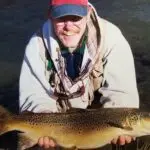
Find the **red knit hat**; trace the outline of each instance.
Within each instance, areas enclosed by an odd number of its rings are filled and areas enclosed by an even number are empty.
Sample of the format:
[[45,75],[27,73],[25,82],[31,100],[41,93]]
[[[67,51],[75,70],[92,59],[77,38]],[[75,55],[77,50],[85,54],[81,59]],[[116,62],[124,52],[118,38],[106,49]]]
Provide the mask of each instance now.
[[82,17],[87,15],[87,12],[88,0],[50,0],[49,7],[50,5],[50,13],[53,18],[57,18],[69,15],[81,16]]

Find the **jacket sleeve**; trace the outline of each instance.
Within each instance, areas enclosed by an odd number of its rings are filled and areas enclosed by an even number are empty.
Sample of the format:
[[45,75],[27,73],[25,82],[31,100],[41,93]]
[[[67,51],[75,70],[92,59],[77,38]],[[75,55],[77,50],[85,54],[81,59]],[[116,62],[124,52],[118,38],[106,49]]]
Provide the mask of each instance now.
[[99,91],[102,95],[101,99],[100,100],[104,107],[133,107],[138,108],[139,106],[139,97],[137,88],[135,70],[134,61],[131,49],[128,42],[127,41],[124,37],[120,30],[114,25],[110,23],[107,23],[106,28],[105,43],[105,47],[103,60],[104,64],[104,79],[102,85],[102,86],[99,90]]
[[43,63],[39,55],[39,48],[37,42],[37,37],[35,36],[33,36],[28,44],[26,48],[22,66],[20,75],[19,90],[19,105],[21,113],[23,111],[42,112],[57,112],[56,101],[51,95],[50,88],[51,88],[49,84],[46,80],[46,78],[44,72],[45,67],[44,66],[44,61]]

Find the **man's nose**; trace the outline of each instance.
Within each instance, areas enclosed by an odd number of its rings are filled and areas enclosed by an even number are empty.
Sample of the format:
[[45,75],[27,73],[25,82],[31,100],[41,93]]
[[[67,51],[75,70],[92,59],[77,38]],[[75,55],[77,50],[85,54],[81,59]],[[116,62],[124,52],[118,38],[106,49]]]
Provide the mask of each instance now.
[[71,20],[66,20],[65,23],[66,28],[67,27],[74,24],[73,23]]

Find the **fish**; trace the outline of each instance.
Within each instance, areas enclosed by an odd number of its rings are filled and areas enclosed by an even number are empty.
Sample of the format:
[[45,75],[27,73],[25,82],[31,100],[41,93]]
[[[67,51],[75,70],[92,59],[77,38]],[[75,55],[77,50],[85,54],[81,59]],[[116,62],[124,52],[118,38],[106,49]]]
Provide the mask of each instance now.
[[112,139],[117,137],[121,135],[127,135],[135,137],[145,136],[150,134],[150,112],[144,110],[133,108],[110,108],[88,109],[73,109],[69,111],[60,113],[29,113],[11,114],[8,110],[1,106],[0,107],[0,135],[1,135],[10,131],[19,131],[18,136],[18,150],[23,150],[31,147],[35,145],[40,137],[47,136],[51,138],[60,146],[64,148],[75,149],[88,149],[99,148],[104,146],[109,143]]

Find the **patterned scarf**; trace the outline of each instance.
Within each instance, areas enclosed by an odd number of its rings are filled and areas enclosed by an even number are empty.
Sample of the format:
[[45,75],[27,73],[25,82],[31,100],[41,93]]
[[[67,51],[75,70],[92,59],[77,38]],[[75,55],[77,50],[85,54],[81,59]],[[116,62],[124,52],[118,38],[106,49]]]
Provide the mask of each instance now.
[[[96,61],[101,61],[100,50],[101,35],[100,31],[100,27],[98,19],[98,16],[93,7],[93,10],[87,23],[87,41],[85,47],[85,49],[82,62],[80,71],[78,77],[77,77],[73,80],[67,75],[67,71],[65,65],[65,60],[61,53],[61,49],[53,30],[53,27],[50,20],[49,21],[49,28],[48,28],[46,33],[50,35],[46,36],[47,37],[49,37],[49,39],[44,38],[44,40],[48,48],[49,53],[52,60],[58,76],[61,82],[66,95],[70,98],[74,98],[73,95],[76,97],[83,95],[84,96],[85,89],[84,88],[89,85],[89,81],[91,76],[100,76],[98,75],[103,73],[104,72],[99,72],[100,69],[95,65],[98,62]],[[56,94],[57,96],[57,91]]]

